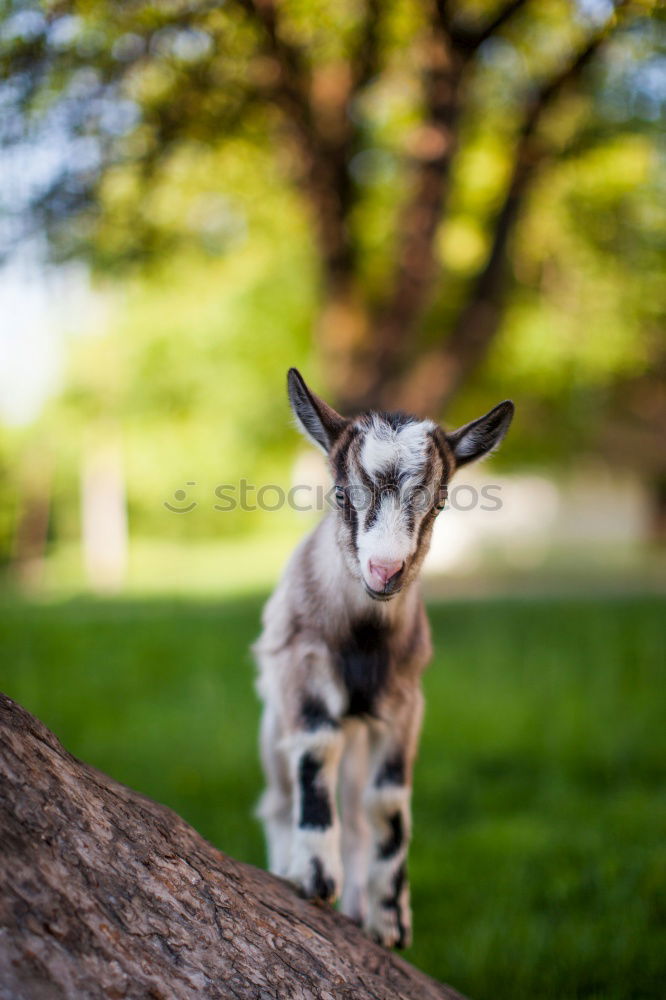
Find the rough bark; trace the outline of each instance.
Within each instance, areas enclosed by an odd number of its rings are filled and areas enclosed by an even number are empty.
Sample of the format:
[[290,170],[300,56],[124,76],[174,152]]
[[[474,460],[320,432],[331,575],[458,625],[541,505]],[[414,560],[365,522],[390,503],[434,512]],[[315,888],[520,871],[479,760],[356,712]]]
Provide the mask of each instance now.
[[170,810],[143,797],[75,759],[42,724],[9,698],[0,694],[0,978],[1,1000],[50,1000],[54,998],[260,998],[414,998],[420,1000],[461,1000],[455,991],[442,986],[367,939],[357,927],[330,908],[317,906],[298,897],[286,882],[222,855]]

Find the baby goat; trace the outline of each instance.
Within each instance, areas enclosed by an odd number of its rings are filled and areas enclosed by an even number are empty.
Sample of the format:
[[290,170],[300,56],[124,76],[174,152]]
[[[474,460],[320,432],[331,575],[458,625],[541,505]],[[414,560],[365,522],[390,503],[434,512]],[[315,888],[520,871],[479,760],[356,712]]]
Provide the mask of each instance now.
[[[298,547],[263,614],[263,632],[255,646],[259,667],[258,688],[264,704],[260,749],[267,783],[258,811],[265,825],[271,871],[291,879],[307,897],[334,901],[341,892],[341,908],[384,945],[404,947],[410,942],[410,911],[406,864],[409,835],[412,774],[423,710],[420,677],[431,655],[429,628],[416,579],[429,546],[434,522],[446,499],[448,482],[456,469],[494,450],[507,432],[515,409],[510,401],[500,403],[486,415],[449,434],[432,422],[394,413],[367,413],[347,420],[310,391],[295,368],[287,376],[290,403],[302,432],[326,453],[334,480],[337,506]],[[341,816],[338,820],[338,777]]]

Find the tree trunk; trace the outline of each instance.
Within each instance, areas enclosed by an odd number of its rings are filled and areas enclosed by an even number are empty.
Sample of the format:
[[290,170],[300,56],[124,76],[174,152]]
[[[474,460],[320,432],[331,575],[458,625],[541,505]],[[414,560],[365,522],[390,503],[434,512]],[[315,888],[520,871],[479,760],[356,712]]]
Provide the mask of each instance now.
[[19,508],[11,555],[11,569],[20,587],[29,590],[37,590],[42,582],[47,547],[52,494],[52,468],[47,449],[38,445],[27,449],[19,478]]
[[135,793],[72,757],[43,725],[6,696],[0,695],[0,773],[2,809],[0,813],[0,999],[47,1000],[54,998],[253,998],[312,998],[454,1000],[461,997],[367,939],[357,927],[327,906],[318,906],[300,898],[286,882],[222,855],[173,812]]

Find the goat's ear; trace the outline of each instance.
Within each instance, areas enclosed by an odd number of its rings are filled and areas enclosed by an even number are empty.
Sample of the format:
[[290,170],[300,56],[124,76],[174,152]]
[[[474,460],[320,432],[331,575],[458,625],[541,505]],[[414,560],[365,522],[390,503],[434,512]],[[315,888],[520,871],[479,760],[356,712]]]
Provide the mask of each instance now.
[[300,374],[294,367],[288,371],[287,383],[290,404],[302,433],[327,454],[348,422],[348,421],[309,389]]
[[514,405],[512,401],[506,400],[496,406],[486,414],[452,432],[447,433],[447,440],[454,453],[458,467],[478,459],[497,449],[508,430],[514,414]]

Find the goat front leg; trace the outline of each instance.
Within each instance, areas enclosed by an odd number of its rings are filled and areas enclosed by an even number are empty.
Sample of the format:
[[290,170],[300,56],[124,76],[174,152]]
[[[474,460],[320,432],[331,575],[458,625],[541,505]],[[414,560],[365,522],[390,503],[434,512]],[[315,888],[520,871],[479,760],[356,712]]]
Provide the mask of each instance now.
[[291,853],[288,876],[307,898],[316,898],[333,902],[338,897],[342,880],[342,869],[340,853],[340,827],[336,803],[336,787],[343,740],[341,729],[336,721],[322,713],[314,725],[311,717],[310,726],[291,733],[288,739],[288,752],[293,793]]
[[342,817],[342,854],[344,873],[344,882],[340,906],[341,911],[362,927],[367,917],[367,897],[369,830],[364,804],[364,797],[368,773],[368,727],[364,720],[349,720],[345,726],[345,747],[340,768],[340,798]]
[[265,705],[262,716],[260,740],[260,753],[266,781],[266,787],[255,813],[263,822],[268,852],[269,870],[275,874],[284,877],[288,874],[291,851],[292,825],[292,793],[287,761],[280,748],[283,736],[279,715],[274,705],[270,702]]
[[403,702],[395,716],[387,718],[387,723],[376,726],[373,736],[370,778],[365,797],[367,813],[372,833],[372,839],[368,886],[368,912],[364,927],[377,941],[387,947],[406,948],[411,942],[411,918],[410,895],[407,871],[407,856],[411,830],[411,795],[413,767],[423,711],[423,697],[417,689],[412,697]]

